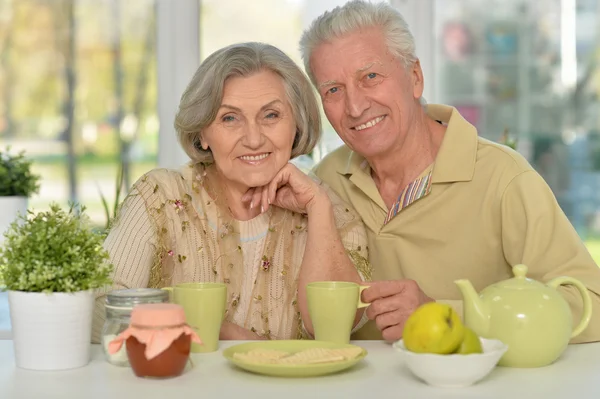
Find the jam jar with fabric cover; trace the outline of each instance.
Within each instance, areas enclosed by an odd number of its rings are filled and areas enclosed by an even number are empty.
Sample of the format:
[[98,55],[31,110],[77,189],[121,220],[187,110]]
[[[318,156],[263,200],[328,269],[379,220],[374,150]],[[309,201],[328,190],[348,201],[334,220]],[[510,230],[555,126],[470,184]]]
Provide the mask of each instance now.
[[101,336],[102,345],[107,361],[113,365],[122,366],[128,366],[128,361],[125,347],[113,354],[108,353],[108,344],[129,327],[132,309],[137,305],[143,304],[162,303],[169,303],[169,294],[166,290],[147,288],[139,288],[137,289],[127,289],[115,290],[108,293],[105,302],[105,307],[106,317]]
[[176,377],[182,374],[189,359],[192,342],[203,344],[199,336],[187,325],[182,305],[172,304],[146,304],[136,306],[132,312],[130,326],[109,344],[109,353],[115,353],[119,351],[125,342],[127,355],[132,369],[138,377],[167,378]]

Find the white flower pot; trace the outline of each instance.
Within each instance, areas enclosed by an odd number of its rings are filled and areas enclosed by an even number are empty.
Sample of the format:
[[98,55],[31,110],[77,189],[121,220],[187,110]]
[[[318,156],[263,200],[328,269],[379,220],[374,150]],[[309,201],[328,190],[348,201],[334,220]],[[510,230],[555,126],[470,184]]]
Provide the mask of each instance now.
[[24,215],[26,214],[28,202],[28,198],[20,196],[0,196],[0,247],[4,240],[4,233],[8,230],[9,226],[17,217],[19,212]]
[[94,298],[92,290],[73,293],[56,293],[50,294],[15,291],[9,291],[9,302],[15,357],[17,367],[32,370],[60,370],[77,368],[87,365],[90,360],[90,350],[92,321]]

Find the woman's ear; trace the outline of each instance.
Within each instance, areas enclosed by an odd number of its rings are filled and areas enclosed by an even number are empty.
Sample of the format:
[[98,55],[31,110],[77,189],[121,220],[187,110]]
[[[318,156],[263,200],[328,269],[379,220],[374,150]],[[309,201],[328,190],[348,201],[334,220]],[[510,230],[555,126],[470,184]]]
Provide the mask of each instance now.
[[209,147],[205,140],[202,140],[202,136],[200,135],[198,135],[194,141],[194,145],[197,149],[201,151],[205,151],[209,150]]
[[194,147],[199,151],[207,151],[208,149],[208,145],[199,138],[196,138],[194,141]]

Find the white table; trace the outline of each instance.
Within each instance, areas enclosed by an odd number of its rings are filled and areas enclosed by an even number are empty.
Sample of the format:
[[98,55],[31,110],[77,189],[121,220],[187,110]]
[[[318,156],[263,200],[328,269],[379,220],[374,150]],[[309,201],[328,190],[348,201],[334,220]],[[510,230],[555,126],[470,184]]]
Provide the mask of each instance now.
[[[294,379],[270,377],[251,374],[240,370],[229,364],[220,352],[193,355],[195,367],[180,377],[167,380],[142,379],[135,377],[130,369],[113,366],[105,362],[99,346],[93,345],[93,360],[88,366],[70,371],[38,372],[17,369],[14,364],[12,340],[0,341],[0,399],[82,399],[129,399],[137,397],[148,399],[207,399],[211,398],[242,399],[257,399],[276,398],[281,399],[350,398],[371,399],[398,398],[406,399],[417,398],[475,398],[479,399],[496,398],[508,399],[533,398],[574,398],[579,399],[600,398],[600,344],[572,345],[559,361],[552,366],[536,369],[516,369],[497,367],[488,377],[472,387],[456,389],[441,389],[429,387],[413,377],[403,365],[400,355],[387,344],[379,341],[358,341],[354,343],[366,348],[369,353],[363,362],[350,370],[339,374],[316,378]],[[226,347],[239,342],[225,342],[221,346]]]

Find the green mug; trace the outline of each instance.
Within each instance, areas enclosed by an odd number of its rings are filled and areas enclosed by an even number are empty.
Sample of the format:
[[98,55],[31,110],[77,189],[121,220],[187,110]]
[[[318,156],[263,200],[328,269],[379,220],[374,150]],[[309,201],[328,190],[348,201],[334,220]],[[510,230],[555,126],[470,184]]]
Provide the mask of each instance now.
[[349,343],[353,324],[356,314],[357,309],[363,308],[369,306],[369,303],[365,303],[361,301],[361,292],[369,286],[363,286],[351,282],[324,281],[320,282],[312,282],[307,285],[307,298],[308,308],[316,340],[328,341],[338,343],[345,344]]
[[162,288],[171,292],[171,301],[183,307],[188,325],[195,330],[202,340],[202,344],[192,343],[192,352],[213,352],[218,349],[219,337],[221,326],[225,316],[227,295],[227,285],[220,283],[184,283],[178,284],[173,287],[168,287]]

